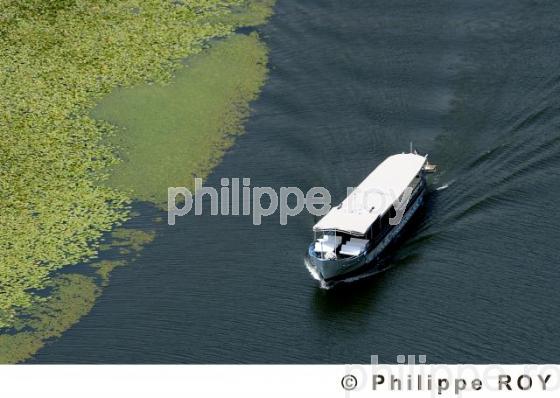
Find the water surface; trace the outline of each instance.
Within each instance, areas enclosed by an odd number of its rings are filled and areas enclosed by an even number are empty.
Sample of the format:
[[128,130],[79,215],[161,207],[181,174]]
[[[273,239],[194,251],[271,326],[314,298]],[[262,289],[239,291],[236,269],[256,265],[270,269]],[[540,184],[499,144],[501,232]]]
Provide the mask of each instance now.
[[557,258],[560,215],[555,207],[560,191],[560,136],[558,110],[560,103],[560,4],[553,1],[311,1],[279,0],[274,18],[259,31],[270,48],[270,76],[243,135],[206,182],[219,187],[220,177],[250,177],[254,186],[328,187],[336,201],[343,199],[346,188],[360,182],[384,157],[407,149],[410,141],[440,166],[424,215],[415,223],[413,236],[388,260],[394,266],[380,277],[330,291],[320,290],[302,263],[314,218],[306,213],[291,219],[286,227],[279,225],[277,217],[266,218],[261,226],[253,226],[249,217],[182,217],[174,227],[152,221],[159,211],[139,203],[140,223],[157,230],[157,237],[133,266],[116,269],[110,285],[89,315],[38,354],[33,362],[146,363],[327,363],[367,362],[371,353],[393,362],[397,354],[426,354],[429,362],[556,362],[560,361],[559,318],[555,316],[560,300]]

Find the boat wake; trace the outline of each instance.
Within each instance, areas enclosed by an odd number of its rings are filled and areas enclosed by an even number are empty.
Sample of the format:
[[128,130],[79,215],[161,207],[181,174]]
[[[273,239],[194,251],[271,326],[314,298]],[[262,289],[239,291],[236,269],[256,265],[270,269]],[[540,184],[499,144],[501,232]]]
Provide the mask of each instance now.
[[450,187],[455,181],[456,180],[453,180],[436,188],[436,191],[441,191],[446,189]]
[[306,258],[304,262],[307,269],[311,275],[314,279],[320,282],[320,288],[323,289],[327,290],[331,288],[332,286],[324,281],[320,276],[318,272],[310,263]]

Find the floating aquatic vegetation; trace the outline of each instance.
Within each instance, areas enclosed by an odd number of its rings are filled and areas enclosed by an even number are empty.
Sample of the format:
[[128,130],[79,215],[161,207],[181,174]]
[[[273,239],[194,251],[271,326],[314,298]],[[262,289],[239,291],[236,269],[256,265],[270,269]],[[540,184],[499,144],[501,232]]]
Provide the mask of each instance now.
[[12,334],[7,333],[0,335],[0,363],[14,363],[19,362],[29,357],[44,345],[45,340],[58,336],[79,320],[82,315],[88,313],[93,306],[96,298],[99,294],[99,288],[93,278],[77,274],[70,274],[50,279],[47,286],[52,290],[49,299],[39,304],[35,304],[26,315],[26,320],[22,323],[26,325],[25,330]]
[[243,2],[236,6],[232,6],[232,13],[225,15],[212,15],[207,18],[208,22],[216,23],[220,22],[228,24],[234,24],[240,26],[257,26],[265,23],[273,13],[273,7],[276,0],[261,0],[257,1],[249,1]]
[[249,111],[249,104],[258,94],[266,76],[267,49],[256,34],[244,35],[237,34],[216,42],[206,51],[189,58],[186,67],[177,71],[176,75],[168,85],[144,85],[117,90],[103,99],[93,112],[94,116],[118,126],[118,133],[112,137],[112,142],[121,149],[124,161],[114,166],[109,185],[123,191],[131,190],[134,198],[152,202],[163,207],[167,200],[167,187],[172,186],[192,186],[193,176],[205,178],[224,152],[232,144],[234,136],[243,131],[242,122]]
[[[43,300],[24,310],[12,325],[12,331],[0,334],[0,363],[11,363],[20,362],[28,358],[41,348],[48,340],[59,336],[78,321],[84,315],[90,311],[103,288],[108,285],[110,274],[115,268],[130,263],[138,256],[144,245],[152,241],[155,235],[153,231],[119,228],[112,233],[111,240],[115,242],[108,250],[117,252],[113,259],[99,261],[91,263],[88,267],[96,273],[92,275],[85,273],[67,273],[59,274],[48,280],[45,286],[48,290],[48,296]],[[119,256],[119,248],[127,248],[126,259]]]
[[[104,139],[113,132],[109,125],[95,121],[88,114],[97,100],[117,86],[127,86],[147,81],[168,82],[178,64],[178,59],[199,52],[210,38],[229,35],[238,26],[263,19],[266,12],[252,1],[234,0],[185,0],[172,2],[164,0],[126,0],[115,2],[107,0],[0,0],[0,204],[2,211],[0,218],[0,328],[8,328],[17,323],[19,314],[52,302],[35,292],[51,287],[54,293],[64,291],[66,285],[53,285],[52,274],[58,269],[95,257],[102,234],[126,220],[129,197],[117,189],[100,183],[107,179],[108,171],[118,162],[114,148]],[[34,338],[24,334],[17,337],[1,336],[1,341],[30,341]],[[243,9],[252,14],[241,17]]]

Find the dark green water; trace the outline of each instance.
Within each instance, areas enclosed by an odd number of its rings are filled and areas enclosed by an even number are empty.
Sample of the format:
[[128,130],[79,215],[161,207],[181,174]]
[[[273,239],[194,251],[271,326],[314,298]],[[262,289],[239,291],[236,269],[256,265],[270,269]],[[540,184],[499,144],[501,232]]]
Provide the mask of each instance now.
[[[429,362],[560,362],[558,272],[560,217],[556,204],[560,191],[560,4],[555,1],[307,1],[279,0],[273,20],[260,30],[270,49],[270,77],[242,136],[206,184],[218,186],[220,177],[251,177],[253,186],[328,187],[337,201],[343,198],[347,187],[360,182],[385,156],[408,149],[409,140],[440,166],[424,215],[415,223],[413,234],[389,260],[394,266],[379,277],[330,291],[320,290],[304,266],[303,259],[314,218],[306,213],[291,219],[286,227],[279,225],[277,217],[266,218],[261,226],[253,226],[250,217],[182,217],[175,226],[156,225],[158,236],[135,265],[115,270],[112,281],[91,313],[62,337],[41,350],[32,362],[157,363],[307,363],[368,362],[371,353],[393,363],[397,354],[426,354]],[[157,211],[139,204],[142,215],[132,224],[148,227]]]

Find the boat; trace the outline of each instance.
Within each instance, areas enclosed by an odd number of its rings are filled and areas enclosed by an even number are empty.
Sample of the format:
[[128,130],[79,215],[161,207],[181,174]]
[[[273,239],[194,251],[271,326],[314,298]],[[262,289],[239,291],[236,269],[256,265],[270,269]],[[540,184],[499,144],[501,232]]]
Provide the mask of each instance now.
[[377,261],[381,254],[402,232],[405,226],[423,204],[426,191],[426,172],[432,172],[432,168],[426,169],[427,157],[414,153],[403,153],[390,156],[375,168],[338,206],[334,207],[313,226],[314,240],[309,246],[306,261],[308,267],[314,276],[326,285],[332,282],[353,278],[367,269],[368,276],[380,272],[384,269]]
[[424,167],[424,172],[427,173],[433,173],[437,172],[438,168],[437,168],[438,166],[434,164],[432,164],[428,162],[427,161]]

